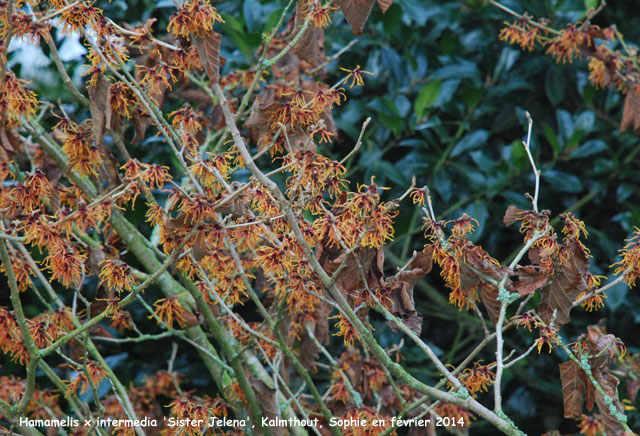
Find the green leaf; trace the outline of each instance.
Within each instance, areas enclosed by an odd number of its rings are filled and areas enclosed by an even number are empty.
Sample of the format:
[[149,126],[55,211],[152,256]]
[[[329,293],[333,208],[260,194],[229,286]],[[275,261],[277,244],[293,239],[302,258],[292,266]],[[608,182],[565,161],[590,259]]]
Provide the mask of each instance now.
[[620,282],[614,286],[609,289],[606,293],[607,297],[604,301],[605,301],[607,307],[614,313],[624,302],[628,292],[629,288],[624,282]]
[[577,176],[555,170],[547,170],[542,172],[542,178],[556,190],[561,192],[576,193],[581,192],[583,188],[581,180]]
[[439,96],[442,82],[440,80],[436,80],[430,82],[421,89],[414,103],[414,110],[418,119],[421,119],[424,114],[425,109],[433,106],[436,102]]
[[600,0],[584,0],[585,10],[588,11],[591,9],[594,9],[598,7],[599,1]]
[[554,106],[557,106],[564,98],[566,83],[565,75],[560,70],[556,68],[551,68],[545,76],[545,91],[548,98]]
[[268,18],[264,29],[264,33],[270,33],[278,22],[282,12],[277,9],[271,13]]
[[569,159],[575,159],[587,157],[601,152],[608,149],[607,145],[604,141],[600,140],[589,140],[572,152]]
[[249,31],[252,32],[256,31],[256,24],[260,21],[262,14],[262,8],[260,4],[257,0],[244,0],[243,7],[243,14],[246,26]]
[[554,154],[558,154],[562,151],[563,147],[557,135],[549,125],[545,123],[542,127],[543,127],[543,133],[545,137],[554,150]]
[[399,186],[404,186],[409,183],[408,174],[405,174],[399,170],[396,166],[385,160],[381,160],[376,163],[376,172],[382,173],[381,176],[390,180]]
[[400,22],[402,14],[402,10],[401,6],[394,2],[391,6],[383,16],[382,20],[385,31],[389,36]]
[[560,109],[556,111],[556,118],[558,130],[565,142],[570,139],[573,135],[575,127],[571,114],[565,110]]
[[489,136],[489,131],[482,129],[470,133],[464,136],[454,147],[451,153],[451,157],[455,157],[467,151],[475,149],[481,146],[485,143]]

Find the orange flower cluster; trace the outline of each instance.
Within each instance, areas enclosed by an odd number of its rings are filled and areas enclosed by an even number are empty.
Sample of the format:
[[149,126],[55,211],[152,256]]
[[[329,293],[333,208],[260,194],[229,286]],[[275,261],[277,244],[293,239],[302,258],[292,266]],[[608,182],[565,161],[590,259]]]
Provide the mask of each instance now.
[[580,432],[585,436],[598,436],[602,435],[605,431],[601,415],[597,414],[598,413],[588,416],[583,414],[580,418],[578,425]]
[[476,417],[467,410],[461,406],[449,403],[439,403],[435,408],[435,410],[439,416],[444,417],[450,417],[457,425],[461,420],[466,426]]
[[504,41],[508,41],[511,45],[516,44],[525,50],[532,51],[537,43],[540,44],[544,42],[543,38],[545,33],[540,27],[530,24],[529,20],[525,17],[512,23],[505,23],[507,26],[500,31],[499,38]]
[[630,57],[610,48],[610,42],[616,39],[616,31],[614,26],[602,29],[596,25],[584,23],[570,23],[565,29],[555,30],[535,21],[527,14],[512,23],[508,23],[500,32],[500,39],[514,45],[518,45],[524,50],[532,51],[536,45],[547,47],[546,52],[554,57],[558,63],[566,63],[584,57],[588,57],[589,80],[596,87],[614,87],[621,91],[635,86],[631,73],[638,74]]
[[119,293],[123,291],[131,292],[133,290],[137,283],[130,270],[129,265],[118,259],[112,259],[110,260],[105,260],[101,265],[101,269],[100,274],[101,284],[105,284],[110,289],[112,289]]
[[[36,20],[29,14],[22,10],[14,10],[13,13],[4,13],[0,15],[0,40],[5,41],[9,36],[10,31],[13,37],[23,38],[32,44],[37,44],[41,38],[46,38],[49,32],[51,27],[48,23]],[[2,10],[8,6],[5,2],[1,2]]]
[[24,365],[28,360],[28,353],[22,340],[22,336],[18,327],[14,314],[3,307],[0,307],[0,350],[4,354],[11,355],[13,361]]
[[185,0],[176,13],[172,15],[167,30],[176,37],[180,36],[189,39],[193,36],[201,38],[208,32],[212,30],[215,23],[218,22],[224,23],[224,21],[215,8],[209,4],[209,0]]
[[92,385],[97,389],[97,388],[103,380],[107,378],[107,373],[100,363],[95,361],[90,360],[84,365],[80,365],[76,368],[74,368],[76,372],[74,377],[66,382],[67,388],[65,395],[67,397],[75,395],[79,392],[81,394],[85,393],[90,389]]
[[495,379],[495,373],[490,369],[488,365],[482,365],[481,362],[475,362],[473,368],[466,368],[461,375],[460,379],[462,383],[473,397],[476,398],[478,392],[487,392],[489,387]]
[[339,314],[331,318],[338,320],[336,324],[337,331],[333,336],[342,336],[344,343],[347,347],[354,347],[355,343],[359,342],[360,338],[359,334],[351,322],[343,315]]
[[26,88],[27,82],[18,78],[11,72],[6,72],[3,85],[0,89],[0,123],[5,125],[10,128],[16,127],[24,120],[30,119],[34,117],[37,111],[38,103],[36,94],[32,91]]
[[[474,303],[479,300],[478,290],[483,278],[473,278],[473,270],[468,267],[478,268],[492,278],[501,269],[498,261],[490,256],[485,250],[469,241],[465,236],[474,230],[474,220],[464,213],[459,219],[448,221],[435,222],[425,217],[424,222],[425,237],[431,242],[425,245],[425,250],[433,250],[433,259],[440,268],[440,273],[446,285],[451,291],[449,295],[449,302],[461,309],[467,309]],[[445,239],[445,232],[448,226],[451,226],[451,235]],[[462,273],[466,273],[470,270],[471,280],[468,273],[464,281]]]
[[[57,416],[63,415],[59,402],[59,394],[52,390],[46,389],[41,389],[35,386],[33,400],[28,407],[25,414],[34,419],[49,419],[51,413]],[[0,399],[8,403],[17,403],[23,395],[26,382],[22,379],[11,376],[2,376],[0,379]]]
[[640,228],[635,227],[634,235],[625,240],[626,244],[619,252],[622,259],[613,265],[616,267],[615,274],[623,274],[625,278],[625,282],[631,287],[635,286],[636,281],[640,276]]
[[[344,436],[374,436],[378,435],[387,428],[391,426],[391,419],[377,412],[375,408],[366,406],[360,409],[354,408],[347,411],[345,415],[341,419],[347,422],[354,422],[363,423],[363,425],[350,425],[346,424],[342,427]],[[397,432],[394,430],[388,434],[395,436],[397,436]]]
[[52,279],[59,280],[65,287],[70,288],[79,286],[84,276],[85,268],[84,264],[87,258],[87,255],[78,251],[70,245],[60,244],[49,249],[49,255],[44,259],[43,263],[44,267],[52,272]]
[[153,314],[148,317],[151,318],[156,318],[160,324],[165,324],[169,330],[173,329],[174,322],[178,324],[181,328],[186,326],[186,320],[185,316],[187,312],[181,304],[177,297],[170,297],[157,300],[154,304],[155,310]]
[[75,32],[81,32],[86,26],[97,23],[98,19],[102,14],[102,10],[93,6],[95,2],[83,2],[64,9],[61,15],[62,25],[61,32],[67,34],[71,34]]
[[83,175],[92,175],[97,176],[97,170],[102,161],[102,155],[95,143],[93,139],[92,120],[88,119],[79,125],[72,121],[68,120],[62,120],[58,123],[56,131],[62,142],[62,149],[69,158],[69,165]]

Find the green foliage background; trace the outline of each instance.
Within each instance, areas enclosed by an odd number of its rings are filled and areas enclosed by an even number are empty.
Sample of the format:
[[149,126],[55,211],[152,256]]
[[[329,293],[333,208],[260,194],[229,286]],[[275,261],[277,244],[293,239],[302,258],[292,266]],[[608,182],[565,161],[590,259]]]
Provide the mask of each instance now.
[[[333,83],[343,76],[337,66],[351,68],[360,65],[375,76],[365,76],[366,87],[348,89],[349,100],[333,112],[340,131],[338,140],[319,151],[341,158],[352,148],[365,118],[372,117],[361,151],[348,163],[351,182],[368,183],[374,175],[378,184],[392,188],[384,194],[390,198],[408,188],[412,174],[432,191],[436,216],[449,220],[465,212],[480,221],[474,239],[499,260],[508,259],[523,240],[516,228],[505,229],[501,219],[508,204],[528,208],[530,204],[522,193],[533,192],[534,179],[521,143],[526,133],[525,109],[534,119],[532,149],[542,173],[540,208],[551,210],[554,216],[570,209],[587,223],[594,273],[607,273],[625,239],[640,222],[638,136],[618,133],[623,96],[611,90],[598,90],[589,84],[585,60],[559,66],[541,50],[525,53],[498,40],[498,33],[508,15],[480,0],[397,0],[384,16],[376,7],[357,43],[342,58],[329,64],[327,83]],[[567,358],[556,350],[522,361],[504,382],[506,412],[528,435],[558,428],[562,433],[577,432],[574,422],[562,419],[562,396],[557,364]],[[484,337],[477,320],[447,304],[447,295],[435,269],[416,289],[416,306],[425,318],[423,333],[447,362],[458,363]],[[213,1],[225,19],[222,55],[226,58],[225,72],[254,63],[253,55],[261,42],[261,33],[273,27],[284,0]],[[608,293],[606,308],[592,314],[576,309],[562,336],[573,339],[601,318],[609,331],[624,340],[631,352],[640,352],[640,336],[635,333],[640,317],[638,294],[619,284]],[[171,0],[100,0],[95,4],[117,21],[133,23],[158,18],[154,28],[163,31],[175,6]],[[405,203],[398,218],[395,240],[385,248],[388,267],[402,263],[425,243],[421,230],[421,211]],[[517,11],[548,18],[554,28],[582,18],[591,0],[506,0],[502,3]],[[112,362],[125,379],[140,381],[149,363],[163,358],[152,344],[143,348],[120,345]],[[613,0],[593,22],[603,27],[615,23],[628,42],[640,41],[640,30],[632,18],[637,10],[635,2]],[[58,76],[52,65],[39,67],[34,82],[42,100],[54,101],[59,97],[73,111],[73,100],[59,82],[45,79]],[[325,53],[331,55],[355,38],[339,12],[326,32]],[[430,381],[438,377],[422,355],[408,345],[403,349],[410,371]],[[202,372],[189,356],[180,356],[175,366],[193,387],[203,387]],[[522,331],[507,334],[506,350],[524,351],[536,336]],[[170,163],[169,153],[152,141],[137,145],[147,153],[147,161]],[[386,347],[400,340],[380,321],[374,324]],[[11,56],[16,74],[29,66],[19,48]],[[61,56],[72,55],[72,43],[59,41]],[[476,425],[471,434],[493,434],[490,426]],[[637,412],[631,412],[631,427],[637,429],[640,422]],[[486,362],[494,361],[489,347],[482,357]],[[342,346],[336,337],[331,345],[338,354]],[[78,57],[75,74],[82,74],[82,59]]]

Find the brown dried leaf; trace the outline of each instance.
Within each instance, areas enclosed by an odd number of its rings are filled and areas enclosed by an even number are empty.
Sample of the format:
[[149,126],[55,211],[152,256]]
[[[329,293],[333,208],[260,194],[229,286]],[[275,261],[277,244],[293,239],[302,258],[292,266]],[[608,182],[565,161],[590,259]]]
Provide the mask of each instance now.
[[355,35],[361,35],[365,24],[370,14],[376,0],[338,0],[338,3],[345,17],[346,21],[350,24],[352,31]]
[[632,127],[635,134],[640,133],[640,92],[632,86],[628,91],[625,100],[621,122],[620,131],[624,132]]
[[98,147],[102,146],[106,129],[110,127],[111,112],[110,95],[110,81],[105,75],[98,75],[97,83],[95,85],[89,85],[87,89],[90,101],[90,110],[92,118],[92,125],[95,142]]
[[588,272],[589,264],[588,258],[578,243],[569,238],[566,243],[569,253],[569,259],[561,263],[554,263],[554,274],[551,278],[551,283],[543,287],[541,293],[541,298],[538,312],[545,323],[550,323],[553,317],[553,313],[557,310],[557,314],[555,320],[556,326],[561,326],[567,324],[570,320],[570,313],[573,303],[581,292],[586,291],[588,288],[585,277]]
[[[593,368],[593,376],[604,391],[606,395],[612,399],[614,403],[611,403],[619,412],[624,413],[624,409],[619,400],[617,387],[619,383],[619,379],[610,373],[607,367],[601,368]],[[611,414],[610,405],[605,402],[605,397],[595,390],[595,402],[601,414],[607,435],[616,436],[623,434],[625,430],[615,417]]]
[[[249,383],[254,390],[264,413],[264,417],[268,419],[281,418],[281,414],[278,405],[277,394],[276,390],[268,386],[260,380],[251,376],[249,379]],[[285,426],[278,425],[269,427],[269,434],[273,434],[275,436],[285,436],[290,434],[288,430]]]
[[287,129],[288,133],[287,134],[288,142],[286,142],[286,147],[289,152],[295,152],[299,150],[306,150],[311,151],[315,153],[317,148],[316,145],[303,128],[299,127],[292,131],[289,129]]
[[[314,67],[318,65],[324,56],[324,29],[318,28],[311,24],[294,49],[299,58],[307,62]],[[308,10],[309,0],[299,0],[296,7],[294,28],[299,29],[306,17],[304,13]]]
[[243,126],[251,131],[252,138],[257,144],[260,151],[266,144],[262,139],[270,129],[270,121],[274,113],[280,108],[280,104],[276,99],[276,87],[267,85],[259,95],[255,99],[249,116]]
[[184,325],[182,326],[181,327],[186,329],[198,325],[202,324],[204,321],[203,317],[190,311],[185,309],[184,313],[182,314],[184,319]]
[[[499,311],[500,304],[497,300],[498,292],[496,288],[485,280],[478,272],[499,282],[505,274],[509,274],[512,271],[507,267],[499,266],[487,260],[488,254],[480,247],[475,246],[467,251],[467,264],[460,264],[460,284],[462,292],[467,296],[471,296],[474,290],[479,292],[483,303],[493,322],[497,321],[497,310]],[[512,282],[508,278],[505,287],[512,290]]]
[[516,207],[512,205],[510,205],[507,209],[503,218],[503,223],[508,227],[515,223],[517,221],[518,215],[518,214],[521,210]]
[[[421,333],[423,317],[417,313],[414,302],[413,293],[413,284],[406,282],[400,282],[400,286],[395,286],[389,297],[391,301],[390,312],[397,317],[401,319],[403,323],[419,336]],[[387,325],[396,333],[398,330],[394,323],[390,321],[387,321]]]
[[231,214],[233,218],[238,218],[242,217],[246,215],[246,209],[247,201],[243,196],[231,199],[233,200],[220,206],[214,204],[214,208],[218,213],[225,214]]
[[534,265],[529,265],[527,266],[517,266],[515,271],[518,281],[513,283],[513,289],[522,296],[534,293],[537,289],[542,287],[548,281],[548,276],[540,270],[540,268]]
[[393,3],[393,0],[377,0],[377,2],[381,9],[383,13],[387,13],[386,12]]
[[4,162],[8,162],[14,158],[23,151],[23,146],[15,129],[9,129],[4,125],[0,125],[0,161]]
[[633,402],[633,405],[636,401],[637,396],[640,389],[640,379],[636,379],[629,381],[627,384],[627,394],[632,404]]
[[564,402],[564,418],[577,418],[581,416],[583,411],[585,388],[585,376],[584,372],[575,361],[569,360],[560,364],[560,372]]
[[205,34],[203,38],[194,38],[193,43],[197,50],[202,65],[212,83],[218,83],[220,78],[219,67],[224,64],[224,61],[221,65],[220,48],[222,35],[212,30]]
[[[408,270],[400,273],[399,276],[400,283],[398,284],[395,277],[391,278],[386,281],[386,286],[393,289],[389,296],[391,301],[390,312],[401,319],[403,323],[418,335],[420,335],[422,327],[423,317],[417,313],[414,303],[413,292],[414,285],[432,270],[433,256],[433,247],[429,245],[426,249],[414,255],[408,266]],[[391,322],[386,322],[395,333],[397,330],[396,326]]]
[[120,166],[118,161],[109,148],[104,144],[100,147],[100,151],[102,154],[102,164],[100,168],[100,179],[102,183],[107,182],[107,186],[114,187],[121,183],[119,168]]
[[[326,302],[322,300],[316,306],[315,310],[311,315],[312,321],[306,320],[304,324],[308,324],[316,339],[321,343],[325,345],[329,345],[329,325],[328,318],[333,308]],[[299,359],[302,365],[307,369],[312,367],[314,361],[320,352],[320,348],[316,344],[309,336],[306,327],[301,334],[300,345],[300,354]]]
[[427,274],[431,271],[433,262],[433,246],[429,245],[423,250],[418,253],[415,258],[413,258],[409,264],[408,271],[403,271],[400,275],[400,280],[407,282],[413,285],[423,278]]
[[197,236],[194,244],[191,249],[192,254],[197,261],[199,261],[210,253],[205,240],[204,241],[203,235],[199,232]]
[[[338,275],[336,281],[336,285],[345,293],[364,288],[366,285],[374,289],[381,286],[382,274],[382,269],[384,258],[383,251],[379,249],[367,248],[361,248],[349,255],[345,266]],[[322,253],[318,256],[326,272],[330,275],[334,273],[339,268],[345,257],[344,253],[340,254],[336,257],[331,257],[331,254],[336,254],[330,249],[325,249],[320,252],[327,255],[327,257],[322,256]],[[363,274],[360,270],[358,264],[358,260],[364,271],[364,275],[366,282],[362,279]]]
[[101,268],[100,264],[107,258],[105,253],[102,249],[91,246],[89,246],[89,254],[87,264],[91,270],[91,272],[97,276],[101,273]]
[[146,129],[150,124],[150,117],[143,115],[140,111],[136,111],[132,118],[134,124],[135,130],[135,135],[133,139],[132,138],[132,143],[139,143],[145,139],[145,135]]
[[489,315],[491,321],[495,324],[498,320],[501,307],[501,302],[497,300],[498,295],[498,291],[496,287],[485,282],[482,282],[478,287],[478,292],[480,296],[482,302]]
[[[99,324],[96,324],[90,328],[90,332],[92,336],[96,336],[108,338],[113,338],[113,337],[105,327]],[[95,316],[99,314],[97,313],[93,314],[92,312],[92,316]]]

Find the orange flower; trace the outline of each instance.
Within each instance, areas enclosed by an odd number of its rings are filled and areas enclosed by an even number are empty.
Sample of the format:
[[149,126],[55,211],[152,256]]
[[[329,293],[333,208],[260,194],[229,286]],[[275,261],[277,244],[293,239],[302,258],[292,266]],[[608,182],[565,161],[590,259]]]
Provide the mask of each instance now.
[[145,215],[146,217],[146,221],[151,223],[152,226],[157,226],[164,222],[165,218],[164,210],[160,205],[156,203],[152,204],[147,203],[148,209]]
[[109,317],[111,320],[111,327],[115,328],[121,333],[125,331],[125,330],[129,330],[133,328],[133,324],[131,315],[128,311],[117,310],[112,313]]
[[166,88],[164,87],[171,89],[171,83],[176,81],[176,78],[174,74],[176,67],[170,66],[161,61],[153,66],[149,67],[142,65],[138,65],[140,78],[138,82],[142,85],[148,84],[151,92],[161,92]]
[[474,227],[473,223],[475,220],[475,226],[479,225],[477,220],[469,216],[464,212],[463,215],[458,219],[453,221],[452,236],[461,238],[474,231]]
[[185,105],[179,109],[169,114],[169,116],[173,118],[172,121],[172,125],[176,128],[195,134],[202,130],[202,125],[201,123],[202,119],[200,115],[195,113],[192,107]]
[[487,392],[489,387],[495,379],[495,373],[491,371],[487,365],[483,365],[479,361],[474,363],[473,368],[466,368],[460,378],[462,383],[468,390],[471,395],[476,398],[478,392]]
[[560,35],[553,39],[547,50],[547,53],[553,55],[558,63],[564,64],[567,61],[571,63],[575,57],[581,57],[579,48],[585,39],[585,34],[582,30],[577,29],[575,24],[571,24],[567,29],[560,31]]
[[67,391],[65,396],[68,396],[76,394],[78,389],[82,395],[87,392],[92,384],[97,388],[103,380],[107,378],[107,372],[98,362],[92,361],[88,361],[86,365],[87,367],[86,372],[81,369],[83,368],[75,368],[77,372],[77,376],[72,380],[67,382]]
[[338,6],[334,6],[330,4],[326,5],[320,5],[309,0],[305,14],[306,17],[310,12],[312,22],[316,28],[324,28],[328,26],[331,22],[331,15],[332,11],[340,9]]
[[136,104],[136,98],[133,92],[129,86],[123,82],[116,82],[110,86],[110,100],[111,108],[115,113],[128,119],[132,118],[132,111]]
[[125,263],[117,259],[109,259],[101,262],[101,270],[100,274],[101,284],[106,284],[107,287],[115,290],[119,293],[125,290],[131,292],[137,284],[136,280],[131,273],[129,266]]
[[340,70],[347,72],[347,76],[343,79],[345,83],[351,80],[350,89],[355,85],[362,86],[364,85],[364,81],[362,75],[363,74],[373,75],[373,73],[362,70],[359,64],[357,67],[351,70],[340,67]]
[[579,420],[578,427],[581,433],[586,436],[598,436],[604,433],[604,428],[602,419],[600,415],[596,414],[589,416],[583,414]]
[[102,13],[100,9],[93,7],[94,2],[91,3],[85,2],[73,6],[65,10],[61,15],[61,20],[63,24],[61,30],[62,33],[66,34],[70,34],[81,31],[88,24],[97,22],[98,18]]
[[172,329],[175,321],[180,327],[184,327],[186,323],[185,315],[187,311],[183,307],[180,303],[177,297],[170,297],[168,298],[157,300],[154,304],[155,310],[153,314],[149,316],[150,319],[156,317],[160,323],[164,323],[170,331]]
[[570,213],[560,215],[560,217],[564,222],[564,226],[562,232],[565,236],[565,240],[568,238],[578,240],[581,234],[586,238],[588,235],[584,222],[578,219],[575,215]]
[[167,30],[176,37],[181,36],[190,39],[191,36],[202,37],[208,32],[212,30],[215,23],[218,22],[224,23],[224,21],[216,9],[210,5],[208,0],[198,1],[200,0],[186,0],[182,5],[177,12],[172,15]]
[[58,332],[57,327],[46,319],[42,319],[38,320],[27,320],[29,332],[34,341],[35,345],[39,348],[44,348],[51,344],[58,336]]
[[224,387],[225,393],[225,398],[232,403],[235,402],[240,402],[246,405],[248,402],[246,396],[244,392],[237,381],[235,381]]
[[552,350],[552,343],[557,342],[557,334],[555,330],[548,327],[541,327],[540,332],[540,336],[535,342],[537,345],[538,352],[540,353],[543,346],[545,343],[549,349],[550,354]]
[[102,155],[98,149],[94,144],[92,126],[92,120],[88,119],[79,125],[69,120],[63,129],[57,130],[63,142],[62,149],[69,157],[69,165],[77,170],[84,175],[97,175],[97,168],[102,161]]
[[518,44],[524,50],[532,51],[536,42],[540,42],[540,37],[541,29],[538,27],[530,24],[526,18],[523,18],[513,23],[509,23],[505,28],[501,29],[499,36],[500,40],[507,41],[511,44]]
[[537,322],[535,317],[529,312],[527,312],[520,315],[512,318],[518,328],[522,326],[526,328],[531,332],[532,330],[532,326],[537,326]]
[[634,227],[635,231],[633,236],[625,240],[626,244],[623,249],[619,250],[622,259],[618,262],[612,265],[612,267],[616,265],[615,274],[625,274],[625,282],[631,287],[635,286],[635,282],[640,276],[640,228]]
[[361,240],[361,245],[364,247],[379,248],[388,240],[392,240],[394,235],[393,219],[398,215],[398,211],[389,204],[384,204],[376,207],[371,214],[370,220],[367,226],[369,230],[365,232]]
[[338,319],[336,326],[339,331],[332,336],[342,336],[345,344],[348,348],[352,348],[356,342],[360,342],[360,337],[357,331],[350,321],[345,318],[342,314],[341,314],[328,318],[331,319]]
[[67,288],[75,287],[80,284],[84,274],[84,262],[86,259],[86,254],[78,253],[72,247],[64,244],[60,244],[50,252],[43,262],[46,268],[52,272],[52,278],[58,280]]
[[140,178],[149,185],[150,189],[162,189],[165,183],[171,181],[171,176],[168,171],[169,168],[165,166],[161,166],[157,164],[151,164],[140,174]]
[[26,89],[27,82],[18,78],[11,72],[6,72],[3,87],[0,91],[0,121],[6,122],[9,127],[15,127],[21,118],[33,118],[36,114],[38,103],[36,95],[33,91]]
[[[331,392],[331,396],[334,401],[339,401],[345,404],[348,404],[350,396],[349,392],[343,380],[339,380],[332,385]],[[342,376],[337,376],[340,377]]]

